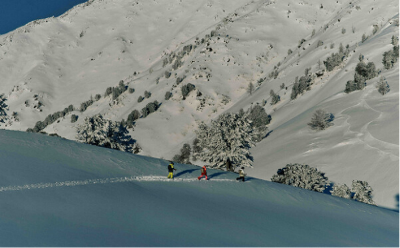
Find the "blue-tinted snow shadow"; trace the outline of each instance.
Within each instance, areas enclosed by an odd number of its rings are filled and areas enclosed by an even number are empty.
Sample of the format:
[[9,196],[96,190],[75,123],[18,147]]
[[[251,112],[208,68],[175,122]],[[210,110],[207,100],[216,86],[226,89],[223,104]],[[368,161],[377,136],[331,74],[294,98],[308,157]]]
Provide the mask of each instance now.
[[188,169],[190,170],[185,170],[176,174],[175,177],[179,177],[180,176],[188,173],[191,174],[192,172],[200,170],[201,169]]
[[268,137],[273,131],[273,130],[269,131],[263,138],[264,139]]
[[250,177],[245,177],[245,181],[250,181],[258,178]]
[[325,194],[332,195],[331,190],[332,192],[334,184],[332,181],[331,184],[330,182],[328,186],[327,184],[327,186],[323,192]]
[[211,179],[215,177],[217,177],[224,174],[227,174],[228,172],[221,171],[221,172],[214,173],[208,176],[209,179]]

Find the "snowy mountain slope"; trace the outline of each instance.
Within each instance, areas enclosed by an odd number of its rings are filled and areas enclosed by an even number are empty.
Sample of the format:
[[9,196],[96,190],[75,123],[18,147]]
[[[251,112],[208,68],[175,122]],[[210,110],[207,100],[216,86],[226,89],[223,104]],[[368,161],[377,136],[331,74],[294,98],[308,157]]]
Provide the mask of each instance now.
[[[70,11],[61,17],[35,22],[3,36],[2,52],[8,54],[2,59],[1,74],[3,81],[0,91],[9,96],[9,109],[18,113],[20,121],[12,123],[11,129],[25,130],[48,115],[62,110],[71,104],[78,110],[80,104],[96,94],[103,95],[107,87],[116,86],[121,79],[135,89],[135,94],[123,94],[118,104],[114,104],[110,98],[102,99],[84,113],[76,124],[70,125],[69,119],[44,130],[48,132],[54,132],[71,139],[75,138],[74,126],[83,121],[85,116],[91,116],[95,113],[102,113],[109,118],[119,120],[126,118],[133,109],[141,110],[149,101],[157,100],[163,104],[161,116],[157,116],[157,125],[152,127],[153,120],[138,120],[135,136],[144,149],[145,154],[163,156],[170,153],[164,144],[174,147],[185,140],[188,134],[190,138],[197,120],[206,120],[217,115],[244,94],[249,81],[255,82],[266,75],[272,66],[283,58],[288,48],[296,45],[298,40],[311,32],[315,18],[328,20],[330,11],[318,11],[318,6],[303,4],[288,19],[282,9],[291,2],[258,1],[254,2],[240,1],[226,2],[204,1],[194,4],[168,1],[131,3],[126,1],[90,1]],[[162,62],[172,52],[178,54],[185,45],[198,46],[182,58],[182,66],[172,70],[175,60],[163,67]],[[180,85],[176,87],[178,77],[185,78],[181,84],[193,83],[203,96],[196,98],[194,93],[185,101],[181,101]],[[140,103],[136,101],[146,90],[152,92],[152,97]],[[165,92],[170,91],[174,94],[172,101],[164,101]],[[157,146],[149,136],[153,134],[163,141]],[[177,75],[167,79],[163,76],[166,70]],[[154,132],[160,126],[168,126],[170,130]],[[180,117],[175,121],[176,114],[193,117],[184,120]],[[311,11],[316,13],[307,20],[305,14]],[[282,35],[272,36],[284,27]],[[201,41],[214,30],[214,36]],[[281,26],[264,24],[282,22]],[[171,133],[173,137],[165,137],[164,133]],[[340,5],[336,4],[331,7],[338,10]]]
[[[367,81],[367,87],[362,91],[349,94],[342,93],[344,84],[354,73],[354,69],[358,59],[354,55],[344,67],[331,74],[326,80],[313,86],[311,92],[306,93],[298,99],[276,107],[270,127],[271,132],[268,138],[263,141],[252,151],[255,157],[255,163],[253,175],[262,175],[261,178],[270,179],[277,170],[288,163],[303,163],[318,167],[335,183],[351,185],[352,180],[363,180],[368,181],[374,190],[374,200],[380,205],[394,208],[397,201],[399,182],[398,178],[399,172],[399,111],[398,107],[399,99],[398,86],[399,71],[398,66],[390,70],[382,70],[381,76],[385,77],[391,88],[390,94],[383,97],[377,92],[376,87],[379,77]],[[365,44],[360,44],[356,54],[362,54],[377,65],[381,63],[383,51],[389,50],[387,43],[392,35],[398,31],[398,27],[387,25]],[[323,132],[318,132],[310,130],[307,124],[311,120],[312,114],[318,109],[323,109],[335,115],[334,126]],[[259,95],[266,95],[269,89],[264,90],[260,89]],[[256,96],[252,100],[256,102],[262,97]]]
[[[381,68],[382,53],[391,48],[390,39],[392,35],[398,36],[398,29],[393,20],[398,19],[398,3],[391,1],[321,1],[317,2],[299,1],[155,1],[124,1],[102,0],[79,5],[60,17],[36,21],[0,37],[0,92],[7,96],[8,115],[3,128],[23,131],[34,126],[37,121],[43,121],[48,115],[62,110],[72,104],[76,110],[43,129],[48,133],[55,133],[69,139],[76,140],[76,128],[87,117],[100,113],[113,120],[127,119],[128,114],[135,109],[140,110],[150,102],[157,100],[162,105],[158,111],[138,120],[131,134],[143,148],[142,154],[169,159],[178,153],[183,144],[192,142],[198,121],[209,121],[225,111],[234,112],[267,99],[265,109],[272,117],[269,136],[252,150],[256,165],[248,174],[269,180],[274,173],[288,163],[304,162],[325,172],[333,182],[350,184],[353,179],[367,180],[374,190],[374,200],[381,206],[396,208],[395,198],[398,192],[398,68],[382,72],[391,86],[391,93],[382,97],[373,89],[376,78],[369,81],[367,89],[361,93],[342,94],[346,81],[351,79],[360,53]],[[291,87],[295,77],[304,75],[304,69],[311,67],[312,73],[319,70],[318,63],[337,51],[340,43],[350,46],[351,52],[340,67],[315,80],[312,90],[290,102]],[[337,116],[333,127],[326,131],[317,133],[309,131],[306,124],[315,110],[321,107]],[[116,101],[104,96],[107,87],[117,87],[120,80],[136,91],[132,93],[124,92]],[[180,86],[193,83],[197,88],[183,100]],[[102,96],[83,112],[78,111],[81,104],[97,94]],[[271,88],[282,97],[278,105],[270,105],[269,93]],[[258,89],[251,95],[245,92],[249,82],[255,84],[265,78]],[[139,103],[138,99],[146,91],[151,92],[151,97]],[[275,67],[279,73],[276,79],[268,77]],[[80,115],[78,121],[71,124],[70,114]],[[170,100],[163,100],[168,90],[174,94]],[[360,43],[363,33],[371,37],[364,43]],[[380,29],[372,36],[374,24]],[[279,89],[283,82],[289,89]],[[17,113],[19,121],[12,117],[13,112]],[[169,78],[164,77],[166,71],[172,73]],[[300,39],[306,40],[299,46]],[[178,84],[178,77],[184,80]],[[319,41],[324,43],[317,47]]]
[[197,166],[176,164],[176,180],[166,180],[167,161],[78,143],[62,139],[27,133],[2,130],[0,134],[0,153],[2,158],[0,180],[1,215],[0,222],[0,246],[7,246],[365,246],[398,246],[399,238],[398,212],[323,194],[252,178],[245,183],[235,182],[236,174],[209,169],[210,181],[199,181],[195,178],[201,173]]

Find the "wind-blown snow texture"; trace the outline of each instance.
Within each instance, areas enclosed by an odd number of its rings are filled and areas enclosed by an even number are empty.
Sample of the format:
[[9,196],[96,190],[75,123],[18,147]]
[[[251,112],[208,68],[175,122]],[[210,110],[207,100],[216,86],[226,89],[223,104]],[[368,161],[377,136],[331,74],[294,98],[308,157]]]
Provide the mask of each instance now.
[[235,181],[236,174],[208,169],[210,181],[196,180],[201,171],[198,166],[176,164],[175,181],[166,180],[168,161],[136,155],[42,135],[11,131],[0,131],[0,171],[0,246],[399,246],[399,216],[397,212],[324,194],[252,178],[244,183]]
[[[157,111],[137,120],[135,128],[130,134],[142,148],[142,155],[170,159],[179,152],[183,144],[193,142],[199,121],[209,122],[225,112],[236,112],[267,100],[266,112],[272,116],[269,136],[250,150],[254,160],[254,169],[246,170],[249,175],[268,180],[281,168],[291,163],[303,163],[317,168],[335,183],[351,185],[352,180],[366,180],[373,189],[373,200],[380,206],[396,209],[399,190],[399,64],[389,70],[383,69],[382,58],[384,52],[392,49],[391,36],[398,37],[398,1],[388,0],[377,1],[367,0],[312,1],[272,0],[201,0],[141,1],[91,0],[72,9],[59,17],[35,21],[12,32],[0,36],[0,94],[5,94],[7,109],[1,128],[24,131],[54,113],[72,105],[76,109],[43,129],[48,133],[54,133],[71,140],[76,140],[76,127],[84,122],[85,118],[100,114],[114,121],[125,120],[134,109],[141,111],[149,102],[157,101],[162,104]],[[301,77],[308,67],[314,73],[328,56],[337,52],[341,43],[345,47],[349,45],[350,53],[340,66],[316,79],[310,90],[290,101],[291,89],[296,77]],[[373,62],[387,80],[391,90],[383,96],[374,88],[380,77],[368,80],[366,89],[348,94],[343,93],[347,81],[353,79],[356,65],[360,54],[364,55],[366,63]],[[310,130],[307,124],[317,109],[322,109],[334,115],[333,126],[319,132]],[[125,91],[115,100],[103,96],[108,87],[116,87],[121,80],[135,92]],[[78,111],[80,104],[98,94],[102,96],[83,112]],[[189,83],[196,86],[183,101],[181,87]],[[280,95],[280,102],[271,106],[270,90]],[[250,96],[246,90],[250,82],[257,87]],[[150,97],[138,102],[145,91],[152,92]],[[71,123],[71,114],[79,115],[77,122]],[[268,76],[276,69],[279,73],[275,79]],[[172,98],[165,100],[165,92],[172,92]],[[364,34],[369,37],[364,43],[360,40]],[[180,59],[172,59],[172,54],[179,55]],[[288,88],[280,88],[283,82]]]

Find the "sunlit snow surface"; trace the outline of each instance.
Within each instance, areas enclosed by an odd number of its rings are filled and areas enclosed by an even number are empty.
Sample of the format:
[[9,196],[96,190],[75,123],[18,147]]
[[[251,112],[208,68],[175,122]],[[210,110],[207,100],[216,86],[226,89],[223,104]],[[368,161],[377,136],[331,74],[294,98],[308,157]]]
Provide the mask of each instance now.
[[399,216],[397,212],[353,201],[249,177],[245,183],[235,181],[237,174],[209,169],[209,181],[198,181],[196,177],[200,174],[200,167],[176,164],[175,180],[167,180],[167,161],[91,146],[44,135],[10,131],[0,131],[0,210],[0,246],[399,246]]

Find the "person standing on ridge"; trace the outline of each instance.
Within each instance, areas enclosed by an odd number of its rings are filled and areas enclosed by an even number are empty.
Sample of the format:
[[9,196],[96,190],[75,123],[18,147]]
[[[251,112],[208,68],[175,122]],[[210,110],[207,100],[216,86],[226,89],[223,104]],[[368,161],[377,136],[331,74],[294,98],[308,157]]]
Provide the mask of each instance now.
[[241,169],[239,169],[239,177],[235,180],[242,180],[244,183],[245,179],[245,175],[246,175],[244,171],[244,167],[241,167]]
[[173,178],[173,171],[176,170],[173,165],[175,164],[171,161],[170,160],[170,164],[168,166],[168,172],[169,170],[168,178],[174,179]]
[[208,180],[206,166],[203,166],[201,170],[201,174],[198,178],[199,181],[204,175],[205,177],[205,179]]

